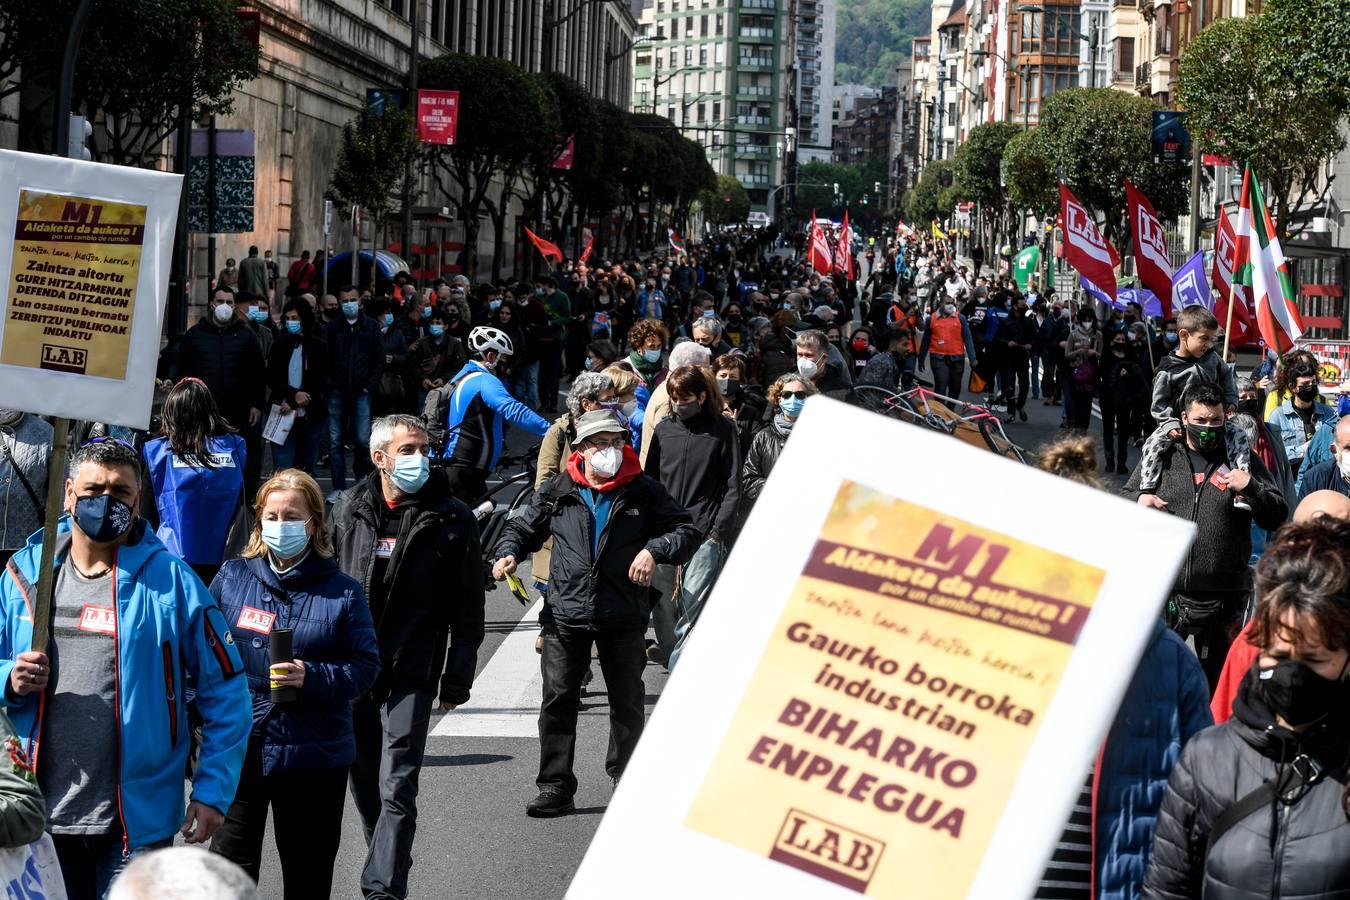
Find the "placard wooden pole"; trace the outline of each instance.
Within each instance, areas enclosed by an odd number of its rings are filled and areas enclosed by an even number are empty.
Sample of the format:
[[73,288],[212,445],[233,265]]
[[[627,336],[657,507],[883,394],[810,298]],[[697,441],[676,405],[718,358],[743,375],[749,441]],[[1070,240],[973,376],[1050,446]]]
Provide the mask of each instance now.
[[49,461],[44,527],[40,559],[36,602],[32,612],[32,650],[45,653],[50,633],[50,616],[55,577],[53,569],[58,520],[63,510],[66,476],[65,472],[71,419],[56,416],[53,420],[53,446]]

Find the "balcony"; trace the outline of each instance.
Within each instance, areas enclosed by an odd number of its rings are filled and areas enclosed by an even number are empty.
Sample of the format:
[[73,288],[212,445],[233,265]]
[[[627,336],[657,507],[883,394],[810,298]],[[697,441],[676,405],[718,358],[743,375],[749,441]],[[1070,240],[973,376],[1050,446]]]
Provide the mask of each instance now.
[[771,177],[766,174],[737,173],[735,177],[743,186],[752,187],[756,187],[767,186]]
[[766,145],[746,144],[737,144],[735,147],[735,153],[737,157],[746,158],[767,158],[773,153],[773,148]]
[[762,69],[772,69],[776,66],[773,57],[763,57],[747,56],[745,57],[739,57],[737,61],[737,66],[741,68]]
[[746,26],[739,29],[738,34],[741,39],[747,39],[769,41],[773,41],[775,35],[773,27],[762,27]]
[[737,115],[735,118],[736,123],[741,125],[764,126],[768,126],[772,125],[772,121],[771,117],[764,115]]
[[740,9],[761,10],[776,10],[777,0],[739,0]]
[[1136,91],[1146,96],[1151,95],[1151,62],[1145,62],[1140,65],[1136,66],[1134,76],[1135,87]]
[[773,95],[773,89],[769,86],[747,85],[737,85],[735,90],[736,96],[768,97]]

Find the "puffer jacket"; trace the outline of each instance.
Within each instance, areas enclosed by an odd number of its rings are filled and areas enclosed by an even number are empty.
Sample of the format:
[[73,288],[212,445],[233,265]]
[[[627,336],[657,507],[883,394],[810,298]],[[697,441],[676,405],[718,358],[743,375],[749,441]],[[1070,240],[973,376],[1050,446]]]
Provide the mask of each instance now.
[[[264,557],[230,560],[220,569],[210,588],[230,624],[245,667],[252,701],[254,732],[261,737],[263,773],[346,767],[356,758],[350,703],[372,685],[379,670],[379,657],[374,628],[364,592],[355,581],[341,572],[336,561],[310,553],[303,561],[278,576]],[[292,657],[305,665],[305,678],[296,701],[278,705],[271,701],[269,681],[269,639],[272,629],[292,629]]]
[[1153,844],[1152,835],[1168,779],[1185,745],[1198,733],[1214,724],[1207,702],[1209,685],[1195,655],[1175,632],[1156,619],[1152,637],[1135,671],[1096,763],[1092,810],[1094,900],[1133,900],[1143,884]]
[[1216,350],[1211,349],[1199,358],[1182,357],[1174,350],[1159,361],[1153,379],[1150,412],[1156,423],[1169,429],[1179,427],[1178,408],[1182,395],[1189,386],[1201,383],[1215,383],[1223,393],[1225,406],[1235,406],[1238,398],[1233,371],[1222,359]]
[[[1347,777],[1345,767],[1350,744],[1350,723],[1345,710],[1336,710],[1327,722],[1296,735],[1277,724],[1260,691],[1254,667],[1246,675],[1234,707],[1235,719],[1201,733],[1185,747],[1168,783],[1158,819],[1154,850],[1141,896],[1147,900],[1343,900],[1350,897],[1350,823],[1343,805]],[[1283,785],[1281,793],[1289,802],[1276,800],[1237,822],[1206,852],[1213,825],[1222,813],[1269,780]]]
[[510,555],[519,561],[539,549],[551,534],[554,540],[549,572],[550,582],[541,621],[566,627],[622,631],[646,627],[651,607],[649,589],[633,584],[628,574],[635,557],[646,548],[658,564],[680,565],[688,561],[701,543],[701,535],[694,527],[689,513],[677,504],[656,479],[643,474],[631,448],[624,448],[624,461],[612,482],[613,504],[606,524],[592,550],[593,517],[581,492],[580,455],[573,453],[566,470],[545,482],[528,506],[506,524],[492,555],[494,560]]

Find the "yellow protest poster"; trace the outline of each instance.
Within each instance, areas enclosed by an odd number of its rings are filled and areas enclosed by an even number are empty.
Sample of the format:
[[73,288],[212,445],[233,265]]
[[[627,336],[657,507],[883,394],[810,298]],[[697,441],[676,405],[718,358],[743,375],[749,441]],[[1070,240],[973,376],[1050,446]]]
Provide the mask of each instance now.
[[8,407],[44,415],[61,416],[143,428],[148,425],[182,175],[70,159],[0,150],[0,240],[7,242],[0,256],[0,387]]
[[907,898],[914,900],[1015,900],[1032,896],[1155,623],[1158,610],[1193,536],[1193,526],[934,433],[824,398],[810,398],[735,546],[566,895],[571,900],[627,900],[639,884],[644,897]]
[[[686,819],[687,826],[869,896],[963,897],[1089,612],[1105,573],[1037,546],[845,481],[714,763]],[[916,868],[916,859],[949,858],[949,867]]]
[[119,379],[125,375],[129,351],[132,316],[146,216],[145,206],[28,190],[20,193],[3,342],[0,346],[0,364],[52,370]]

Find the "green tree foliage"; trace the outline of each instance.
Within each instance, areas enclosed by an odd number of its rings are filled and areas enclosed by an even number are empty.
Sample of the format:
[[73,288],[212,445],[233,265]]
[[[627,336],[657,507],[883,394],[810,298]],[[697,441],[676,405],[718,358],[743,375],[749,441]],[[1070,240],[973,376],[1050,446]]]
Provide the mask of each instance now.
[[958,198],[952,186],[944,188],[940,182],[943,171],[954,176],[954,164],[948,160],[942,160],[929,163],[924,167],[914,188],[906,197],[906,214],[912,226],[922,231],[933,221],[944,219],[951,213]]
[[378,234],[388,220],[403,189],[405,166],[417,157],[420,146],[412,131],[412,118],[405,110],[389,109],[382,116],[365,107],[354,119],[343,127],[335,168],[326,197],[345,212],[358,205],[373,219]]
[[991,215],[1001,211],[1007,202],[1006,191],[1001,182],[1001,168],[1005,149],[1009,142],[1023,132],[1019,127],[1010,123],[996,122],[978,125],[970,131],[965,142],[958,147],[954,160],[955,183],[966,199],[979,202]]
[[1127,178],[1151,200],[1162,219],[1175,220],[1187,205],[1189,170],[1187,166],[1152,163],[1151,116],[1158,104],[1148,99],[1110,88],[1076,89],[1057,91],[1044,101],[1039,129],[1048,156],[1059,174],[1088,208],[1105,216],[1105,237],[1121,241],[1129,233],[1124,229],[1126,206],[1123,181]]
[[[1203,150],[1231,156],[1238,165],[1250,164],[1269,184],[1276,228],[1286,231],[1289,210],[1318,194],[1319,173],[1325,162],[1345,145],[1340,126],[1350,107],[1350,60],[1344,55],[1350,21],[1344,2],[1329,3],[1313,0],[1285,1],[1260,16],[1221,20],[1204,29],[1187,47],[1179,66],[1178,98],[1189,114],[1189,129]],[[1338,41],[1342,49],[1340,58],[1322,41]]]
[[707,221],[714,225],[727,225],[745,222],[750,210],[750,201],[747,193],[735,176],[725,175],[718,175],[714,189],[700,192],[699,199]]
[[840,84],[859,83],[878,88],[896,85],[895,67],[910,57],[912,39],[916,36],[929,34],[931,5],[927,0],[839,0],[837,17],[835,81]]
[[[96,159],[124,165],[149,166],[158,156],[162,144],[176,127],[180,108],[189,103],[194,119],[231,112],[233,89],[258,75],[258,49],[246,40],[232,0],[95,0],[80,46],[73,91],[74,108],[94,122]],[[20,66],[20,77],[31,85],[55,87],[64,50],[65,37],[77,0],[3,0],[0,24],[6,35],[0,42],[0,96],[17,89],[12,66]],[[24,127],[24,150],[50,151],[51,101],[47,102],[40,127]]]
[[[797,188],[795,206],[796,213],[805,217],[813,207],[823,216],[827,211],[840,212],[846,206],[857,211],[862,205],[863,196],[868,196],[868,207],[880,203],[875,184],[880,181],[884,190],[888,179],[885,160],[873,160],[863,163],[844,163],[812,161],[801,166],[798,171],[797,181],[802,186]],[[837,196],[833,187],[836,183],[839,187]]]
[[1058,202],[1057,183],[1054,165],[1051,161],[1039,128],[1032,128],[1013,137],[1005,147],[1003,158],[1003,176],[1006,180],[1008,201],[1014,210],[1029,212],[1039,217],[1054,208]]
[[[465,270],[472,278],[478,270],[477,251],[480,215],[488,213],[499,229],[505,210],[490,191],[495,182],[504,185],[503,195],[510,195],[530,159],[530,149],[556,144],[561,127],[557,101],[542,79],[532,77],[507,60],[464,54],[448,54],[423,63],[419,82],[426,88],[458,91],[460,99],[456,145],[431,148],[427,153],[433,177],[443,192],[455,204],[466,231]],[[500,268],[503,240],[497,240],[493,268]]]

